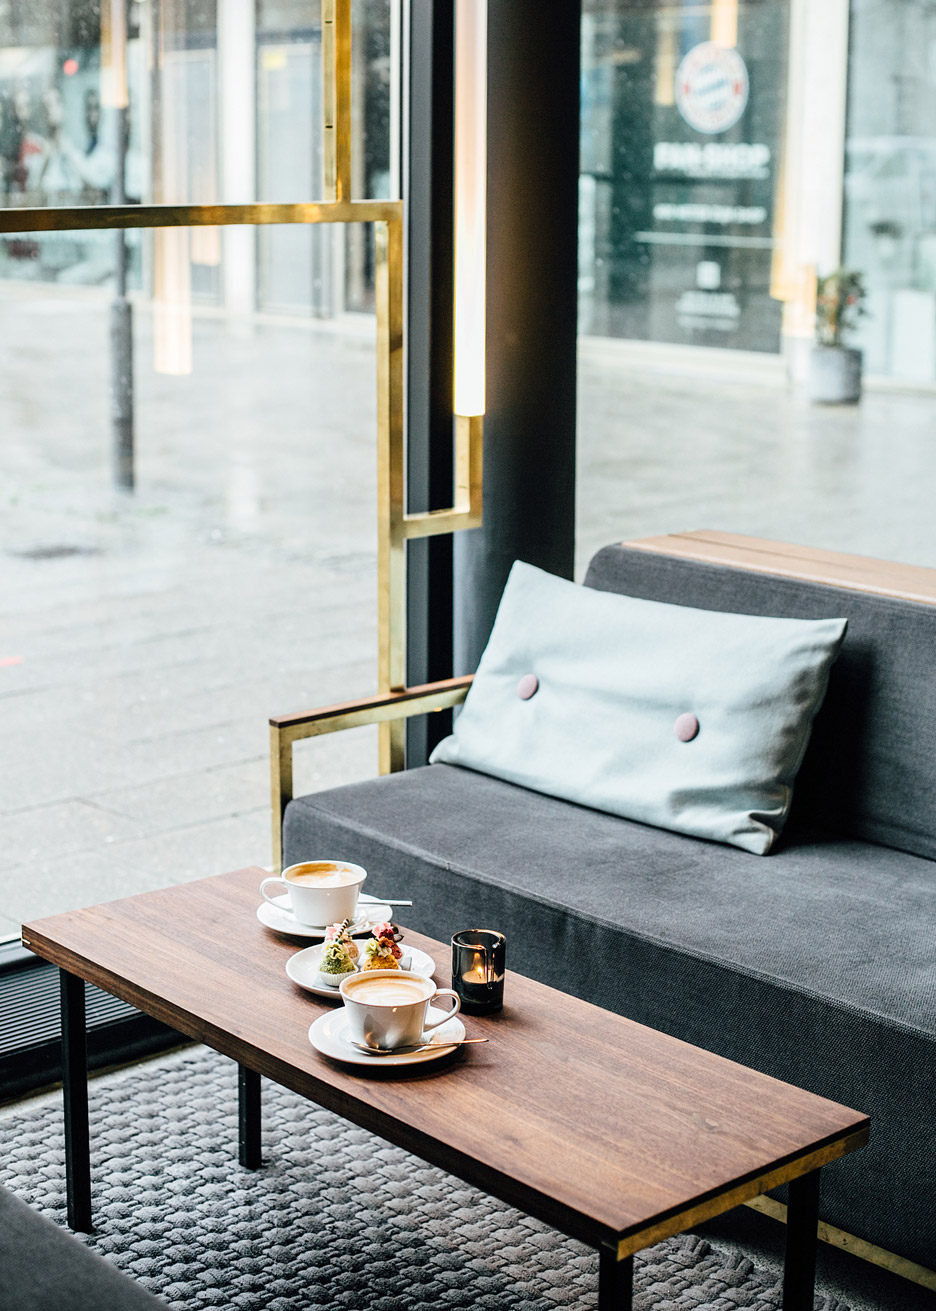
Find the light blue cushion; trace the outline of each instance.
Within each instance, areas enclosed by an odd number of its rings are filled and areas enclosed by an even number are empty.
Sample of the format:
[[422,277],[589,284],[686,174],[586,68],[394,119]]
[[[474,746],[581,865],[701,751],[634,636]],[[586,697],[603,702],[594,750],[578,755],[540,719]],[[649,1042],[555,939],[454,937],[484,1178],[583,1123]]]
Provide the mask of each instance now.
[[[467,767],[541,792],[663,828],[729,843],[759,855],[771,850],[789,811],[793,784],[846,627],[846,619],[796,620],[704,611],[613,594],[578,586],[520,562],[513,566],[486,650],[452,735],[439,744],[430,760]],[[699,730],[688,742],[677,737],[677,719],[695,715]],[[536,692],[525,699],[517,690],[526,675],[536,676]]]

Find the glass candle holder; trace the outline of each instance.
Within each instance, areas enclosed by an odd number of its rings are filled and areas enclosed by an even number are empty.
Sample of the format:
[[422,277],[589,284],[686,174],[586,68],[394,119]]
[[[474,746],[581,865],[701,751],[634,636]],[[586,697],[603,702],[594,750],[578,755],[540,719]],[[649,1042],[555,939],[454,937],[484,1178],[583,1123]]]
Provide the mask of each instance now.
[[502,1009],[505,966],[506,940],[501,932],[482,929],[470,929],[457,932],[452,938],[452,986],[460,999],[462,1012],[469,1014],[489,1014]]

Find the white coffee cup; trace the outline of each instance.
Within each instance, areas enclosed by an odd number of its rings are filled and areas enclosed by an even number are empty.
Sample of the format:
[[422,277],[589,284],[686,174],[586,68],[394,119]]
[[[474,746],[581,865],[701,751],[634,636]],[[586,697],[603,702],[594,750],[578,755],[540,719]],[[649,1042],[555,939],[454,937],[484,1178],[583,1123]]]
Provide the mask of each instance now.
[[[364,971],[341,981],[339,990],[344,1004],[350,1039],[369,1047],[392,1048],[418,1044],[426,1040],[425,1035],[454,1016],[460,1008],[460,1001],[453,989],[439,989],[431,979],[391,969]],[[455,1003],[451,1011],[439,1020],[426,1024],[426,1014],[430,1003],[443,996],[451,996]]]
[[268,877],[261,882],[260,891],[265,900],[281,908],[275,898],[267,893],[267,887],[274,884],[287,893],[292,914],[300,924],[311,927],[323,927],[355,916],[359,891],[366,877],[366,871],[359,866],[343,861],[320,860],[303,862],[286,867],[280,877]]

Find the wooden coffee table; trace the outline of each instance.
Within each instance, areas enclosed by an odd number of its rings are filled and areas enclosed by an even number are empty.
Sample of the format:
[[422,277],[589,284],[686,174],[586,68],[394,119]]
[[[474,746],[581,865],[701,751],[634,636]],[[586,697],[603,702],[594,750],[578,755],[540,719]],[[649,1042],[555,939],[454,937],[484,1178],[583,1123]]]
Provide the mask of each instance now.
[[[339,1065],[318,1054],[307,1040],[310,1023],[335,1004],[299,990],[284,974],[285,960],[303,944],[276,936],[257,922],[258,885],[265,872],[255,867],[48,918],[23,927],[23,943],[61,969],[69,1224],[90,1230],[91,1206],[83,979],[236,1060],[240,1067],[240,1161],[247,1167],[260,1166],[260,1074],[279,1083],[599,1250],[599,1307],[619,1311],[631,1307],[632,1254],[788,1181],[790,1185],[784,1296],[784,1311],[812,1311],[820,1168],[866,1143],[867,1117],[627,1020],[516,974],[508,973],[502,1014],[466,1020],[468,1032],[491,1040],[404,1074],[399,1070]],[[449,947],[411,932],[406,940],[434,956],[439,984],[450,983]]]

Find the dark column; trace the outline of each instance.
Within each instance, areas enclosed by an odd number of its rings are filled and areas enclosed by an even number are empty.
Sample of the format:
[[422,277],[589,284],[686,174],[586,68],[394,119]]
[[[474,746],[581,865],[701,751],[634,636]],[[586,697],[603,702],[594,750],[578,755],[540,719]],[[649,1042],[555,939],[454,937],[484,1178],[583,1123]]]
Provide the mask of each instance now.
[[60,992],[61,1014],[67,1216],[69,1226],[74,1230],[88,1233],[92,1231],[87,1055],[85,988],[84,980],[62,969],[60,973]]
[[[410,19],[409,132],[407,146],[408,283],[407,292],[407,506],[413,512],[450,506],[453,494],[452,410],[453,218],[453,52],[454,0],[412,0]],[[452,675],[452,539],[445,536],[410,542],[407,547],[407,682],[412,685]],[[412,718],[407,725],[407,764],[423,764],[431,747],[448,730],[449,714]]]
[[602,1247],[599,1254],[599,1294],[598,1303],[599,1311],[632,1311],[633,1301],[633,1255],[618,1261],[615,1249]]
[[484,437],[484,527],[457,535],[455,543],[455,674],[473,671],[487,639],[501,591],[516,557],[571,578],[574,552],[577,236],[580,3],[544,5],[541,0],[488,0],[488,63],[487,408]]
[[815,1271],[820,1192],[820,1169],[792,1181],[789,1186],[785,1261],[782,1311],[812,1311],[814,1304]]
[[238,1070],[239,1163],[247,1169],[258,1169],[262,1164],[261,1093],[260,1074],[239,1063]]

